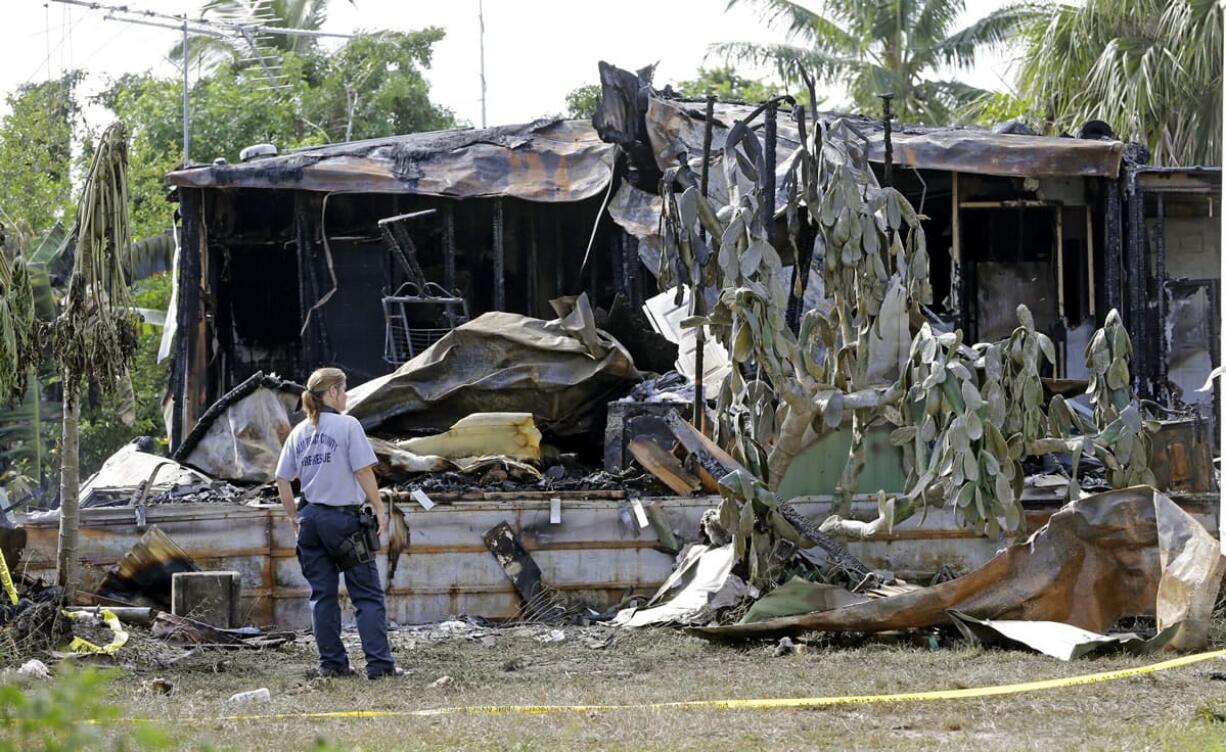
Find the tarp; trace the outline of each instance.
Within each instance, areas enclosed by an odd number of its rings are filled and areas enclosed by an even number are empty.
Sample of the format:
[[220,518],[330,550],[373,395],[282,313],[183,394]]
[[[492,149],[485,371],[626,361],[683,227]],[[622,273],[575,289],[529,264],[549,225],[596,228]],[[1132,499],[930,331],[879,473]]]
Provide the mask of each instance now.
[[1011,545],[987,563],[965,576],[929,588],[838,609],[753,623],[692,629],[694,633],[713,638],[775,638],[810,631],[884,631],[950,624],[949,608],[977,618],[1061,622],[1103,634],[1122,616],[1155,615],[1159,629],[1181,624],[1170,645],[1189,650],[1206,644],[1209,618],[1226,567],[1217,542],[1206,529],[1165,495],[1149,487],[1135,487],[1090,496],[1067,504],[1025,542]]
[[193,167],[171,172],[166,178],[171,185],[195,188],[231,187],[404,193],[465,198],[503,196],[543,202],[574,202],[601,193],[611,181],[615,146],[602,142],[590,124],[584,121],[542,120],[528,124],[479,129],[460,129],[413,134],[308,148],[240,163]]
[[247,483],[268,483],[274,481],[276,464],[282,446],[295,421],[291,414],[295,411],[303,387],[299,385],[257,372],[216,401],[201,417],[172,456],[176,460],[200,470],[214,478]]
[[618,397],[640,378],[629,353],[617,340],[597,328],[586,295],[552,301],[561,318],[549,322],[509,312],[490,312],[462,325],[392,373],[351,388],[347,413],[358,418],[368,431],[399,435],[424,429],[443,430],[469,414],[483,412],[530,412],[540,427],[561,436],[589,432],[603,417],[607,402]]
[[293,425],[290,414],[299,398],[295,395],[266,388],[260,388],[230,406],[210,424],[209,428],[185,459],[186,464],[199,469],[213,477],[232,481],[254,483],[268,483],[274,480],[277,461],[283,444]]

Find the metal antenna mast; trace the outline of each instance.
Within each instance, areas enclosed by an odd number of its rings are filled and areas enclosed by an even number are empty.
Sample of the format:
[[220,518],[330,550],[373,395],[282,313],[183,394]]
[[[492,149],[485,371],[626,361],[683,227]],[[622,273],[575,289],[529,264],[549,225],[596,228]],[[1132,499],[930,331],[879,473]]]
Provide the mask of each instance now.
[[480,38],[480,81],[481,103],[481,125],[483,129],[487,126],[486,117],[486,92],[484,40],[485,27],[483,13],[483,0],[478,0],[479,40]]
[[189,99],[189,30],[186,19],[182,26],[182,103],[183,113],[182,117],[183,135],[183,166],[190,165],[190,130]]
[[286,28],[271,26],[267,23],[276,20],[262,0],[253,2],[249,13],[221,20],[203,18],[190,18],[185,14],[169,14],[85,0],[50,0],[54,2],[105,11],[104,19],[127,23],[181,31],[183,38],[182,65],[183,91],[183,162],[186,166],[190,161],[189,70],[189,35],[209,36],[228,40],[249,50],[252,55],[242,62],[258,62],[271,90],[282,89],[279,61],[270,61],[271,53],[259,45],[259,35],[275,35],[320,38],[352,38],[357,35]]

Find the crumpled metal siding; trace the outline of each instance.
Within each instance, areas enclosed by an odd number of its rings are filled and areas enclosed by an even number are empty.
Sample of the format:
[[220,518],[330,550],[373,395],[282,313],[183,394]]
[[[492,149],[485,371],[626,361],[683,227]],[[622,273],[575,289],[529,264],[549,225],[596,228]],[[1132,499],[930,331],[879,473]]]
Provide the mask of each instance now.
[[527,125],[423,133],[312,148],[243,163],[194,167],[171,172],[166,178],[171,185],[195,188],[253,188],[404,193],[464,198],[503,196],[542,202],[574,202],[596,195],[605,190],[612,175],[615,146],[602,142],[590,124],[582,121],[540,121]]
[[[1123,142],[992,133],[987,131],[951,129],[922,133],[897,133],[892,136],[895,164],[915,168],[1010,177],[1118,177],[1124,146]],[[870,161],[884,162],[883,136],[875,133],[870,139],[868,154]]]
[[[930,128],[921,126],[898,125],[892,136],[895,164],[922,169],[1012,177],[1118,177],[1124,146],[1123,142],[994,133],[988,130],[969,127]],[[645,121],[657,164],[662,170],[676,165],[676,155],[684,150],[696,172],[701,160],[704,117],[697,104],[654,97],[648,103]],[[883,134],[879,122],[859,116],[817,113],[823,121],[842,117],[866,138],[869,161],[884,162]],[[722,150],[730,126],[753,111],[750,106],[720,103],[716,105],[711,154],[716,155]],[[798,144],[799,136],[795,122],[789,113],[781,113],[778,121],[777,164],[781,173]],[[723,171],[713,164],[712,179]],[[760,132],[763,127],[760,119],[753,129]]]
[[[649,101],[645,118],[647,134],[657,166],[663,171],[678,166],[678,155],[685,154],[688,165],[697,176],[701,171],[704,131],[704,113],[696,110],[692,104],[653,97]],[[709,173],[709,194],[717,203],[727,203],[728,194],[722,155],[728,133],[734,123],[747,116],[754,109],[744,105],[716,104],[712,133],[711,154],[712,158]],[[776,212],[787,204],[788,186],[784,178],[792,166],[792,159],[799,146],[798,131],[790,119],[781,116],[778,123],[776,154]],[[760,119],[753,128],[762,140],[763,125]],[[740,185],[743,194],[751,188],[747,181]],[[736,171],[739,180],[746,180],[740,172]]]

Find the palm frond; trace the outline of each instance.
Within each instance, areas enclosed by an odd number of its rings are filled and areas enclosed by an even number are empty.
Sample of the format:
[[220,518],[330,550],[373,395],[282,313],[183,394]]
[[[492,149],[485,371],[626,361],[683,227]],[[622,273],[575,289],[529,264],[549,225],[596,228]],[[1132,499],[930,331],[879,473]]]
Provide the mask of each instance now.
[[941,63],[962,67],[973,66],[977,50],[983,48],[997,48],[1014,41],[1022,30],[1031,26],[1044,17],[1044,6],[1033,3],[1019,3],[999,9],[956,32],[934,42],[923,56],[922,61],[929,64]]
[[[328,0],[210,0],[202,6],[201,15],[206,17],[253,18],[266,8],[273,17],[267,26],[305,30],[319,30],[326,20]],[[189,63],[210,72],[222,63],[233,62],[249,49],[246,42],[236,38],[196,37],[189,40]],[[310,37],[275,34],[261,34],[259,38],[260,48],[268,47],[280,52],[299,51],[316,44],[316,40]],[[170,60],[177,62],[182,60],[184,44],[180,41],[173,46],[168,55]]]
[[56,427],[61,417],[59,403],[46,397],[38,380],[32,378],[29,383],[26,396],[22,401],[11,407],[0,409],[0,465],[11,467],[16,466],[40,483],[50,471],[47,460],[54,444]]
[[961,14],[965,7],[963,0],[927,0],[920,11],[911,28],[913,42],[919,46],[929,46],[946,38],[952,25]]
[[768,65],[774,67],[784,80],[793,83],[801,79],[800,70],[808,71],[815,79],[830,81],[842,77],[859,64],[856,58],[837,55],[814,49],[785,44],[766,44],[742,42],[729,42],[710,45],[706,55],[721,57],[728,61],[746,62],[755,65]]
[[1219,164],[1221,157],[1221,122],[1222,10],[1211,0],[1086,0],[1083,6],[1061,5],[1045,26],[1027,31],[1028,42],[1019,79],[1019,93],[1037,105],[1052,131],[1072,131],[1089,118],[1107,121],[1119,135],[1146,143],[1156,164]]
[[725,10],[731,10],[737,6],[752,5],[767,26],[773,28],[783,28],[789,38],[829,50],[849,51],[855,49],[859,42],[857,37],[842,25],[837,17],[833,19],[804,7],[799,3],[788,0],[728,0]]
[[[221,64],[235,61],[239,56],[239,50],[235,43],[227,39],[208,36],[197,36],[189,39],[188,46],[188,61],[190,66],[199,68],[205,71],[213,71]],[[183,56],[183,43],[180,39],[171,49],[168,54],[168,60],[177,63],[181,63]]]

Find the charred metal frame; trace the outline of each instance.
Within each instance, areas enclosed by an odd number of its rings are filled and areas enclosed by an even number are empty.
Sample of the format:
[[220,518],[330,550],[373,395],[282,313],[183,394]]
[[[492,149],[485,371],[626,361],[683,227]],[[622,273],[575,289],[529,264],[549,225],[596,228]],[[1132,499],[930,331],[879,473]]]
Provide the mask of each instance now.
[[1145,242],[1144,223],[1144,192],[1138,184],[1135,170],[1127,169],[1125,178],[1127,202],[1127,230],[1124,249],[1125,261],[1128,271],[1128,313],[1126,323],[1134,339],[1139,344],[1133,351],[1134,379],[1138,396],[1144,398],[1152,398],[1150,382],[1152,376],[1150,323],[1147,316],[1148,300],[1148,255]]
[[456,256],[454,208],[449,201],[443,209],[443,247],[444,269],[444,287],[452,294],[457,293],[456,272]]
[[[799,295],[797,289],[807,286],[812,259],[812,243],[808,236],[809,218],[808,212],[800,212],[800,239],[796,246],[786,314],[786,319],[788,326],[794,334],[798,334],[803,300],[803,289]],[[797,104],[794,110],[801,145],[807,143],[806,115],[804,105]],[[804,259],[800,259],[803,253]]]
[[527,217],[528,267],[527,271],[528,285],[528,313],[534,316],[540,314],[535,309],[539,296],[539,251],[536,230],[536,217],[534,213],[528,212]]
[[1153,228],[1154,234],[1153,241],[1156,254],[1157,321],[1157,340],[1156,361],[1157,367],[1155,397],[1169,405],[1168,370],[1167,356],[1168,345],[1165,333],[1167,309],[1166,301],[1167,291],[1165,225],[1165,195],[1159,191],[1156,195],[1157,210]]
[[1104,217],[1104,249],[1103,292],[1105,304],[1103,314],[1112,309],[1123,312],[1122,279],[1122,202],[1118,180],[1105,180]]
[[[706,339],[705,326],[699,326],[696,331],[695,370],[695,391],[693,413],[695,424],[700,432],[706,433],[706,415],[704,391],[704,378],[705,372],[704,355]],[[716,99],[713,95],[707,95],[706,104],[700,184],[700,194],[704,201],[708,198],[710,158],[713,130],[714,106]],[[705,272],[700,276],[700,285],[691,293],[695,296],[705,296]],[[701,310],[705,312],[705,298],[699,303],[696,297],[695,302],[701,305]],[[701,227],[699,231],[705,241],[706,229]]]
[[493,205],[493,240],[492,244],[493,260],[494,304],[495,310],[505,310],[505,260],[504,235],[505,231],[504,202],[503,198],[495,198]]
[[961,205],[959,179],[959,173],[953,172],[951,176],[951,280],[950,291],[952,307],[956,310],[958,326],[963,332],[969,332],[971,315],[968,301],[969,293],[961,249],[961,221],[960,217]]
[[763,155],[764,167],[762,178],[762,188],[765,199],[759,208],[762,227],[768,242],[773,248],[778,248],[774,230],[774,219],[776,191],[776,164],[778,99],[772,99],[765,103],[765,119]]

